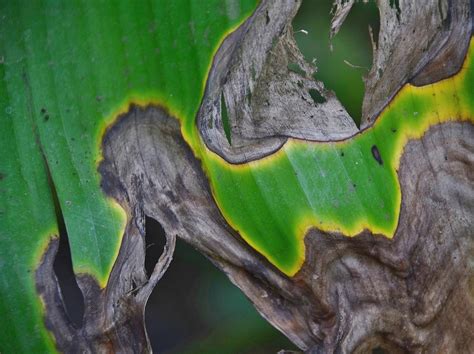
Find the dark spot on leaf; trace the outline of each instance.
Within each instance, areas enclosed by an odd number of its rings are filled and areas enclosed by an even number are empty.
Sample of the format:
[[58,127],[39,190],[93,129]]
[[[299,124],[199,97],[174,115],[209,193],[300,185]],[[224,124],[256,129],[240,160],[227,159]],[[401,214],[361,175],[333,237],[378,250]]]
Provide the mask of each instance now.
[[5,174],[0,172],[0,181],[4,179],[6,176]]
[[48,114],[47,113],[44,117],[44,120],[45,122],[49,120],[49,118],[50,118]]
[[321,104],[326,102],[326,99],[320,94],[318,90],[314,89],[310,89],[309,92],[309,93],[315,104]]
[[383,165],[383,161],[379,151],[376,145],[374,145],[371,147],[371,151],[374,158],[380,165]]
[[358,186],[354,183],[353,186],[355,188]]
[[341,157],[344,157],[344,152],[341,152],[340,156],[341,154]]
[[45,108],[41,108],[41,114],[45,114],[46,113],[46,109]]
[[395,128],[393,128],[391,129],[392,133],[396,133],[397,131],[397,129]]

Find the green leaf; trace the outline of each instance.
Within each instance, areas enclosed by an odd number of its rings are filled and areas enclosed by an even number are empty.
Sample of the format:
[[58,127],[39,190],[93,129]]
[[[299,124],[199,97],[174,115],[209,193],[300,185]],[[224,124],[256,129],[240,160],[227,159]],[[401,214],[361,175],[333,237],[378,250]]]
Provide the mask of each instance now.
[[255,0],[227,1],[100,1],[33,1],[4,1],[0,5],[0,144],[2,156],[0,160],[0,315],[2,322],[0,333],[0,352],[41,352],[53,350],[53,341],[43,325],[41,302],[36,293],[34,274],[49,239],[58,235],[57,225],[50,183],[54,185],[67,229],[75,273],[87,273],[95,277],[101,286],[105,286],[118,252],[127,217],[118,204],[102,193],[97,167],[100,157],[100,143],[105,128],[132,102],[145,104],[152,103],[163,105],[182,121],[184,135],[190,136],[194,128],[193,120],[202,96],[206,77],[214,53],[225,35],[245,19],[255,9]]

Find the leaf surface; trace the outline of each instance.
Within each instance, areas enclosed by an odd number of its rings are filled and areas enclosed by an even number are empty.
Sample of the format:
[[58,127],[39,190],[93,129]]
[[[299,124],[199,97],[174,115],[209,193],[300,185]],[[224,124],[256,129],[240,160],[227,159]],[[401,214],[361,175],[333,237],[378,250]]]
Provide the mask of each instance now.
[[68,234],[75,274],[86,273],[95,277],[101,286],[105,286],[119,249],[127,217],[126,212],[102,192],[97,167],[100,157],[100,142],[106,126],[128,107],[131,102],[160,104],[182,120],[184,134],[189,131],[200,101],[213,54],[224,36],[250,14],[256,5],[254,0],[230,1],[119,1],[33,1],[4,2],[0,3],[0,152],[0,312],[2,320],[0,327],[0,352],[42,352],[52,350],[53,341],[45,330],[41,313],[41,302],[36,294],[34,274],[49,239],[59,236],[52,193],[56,191]]

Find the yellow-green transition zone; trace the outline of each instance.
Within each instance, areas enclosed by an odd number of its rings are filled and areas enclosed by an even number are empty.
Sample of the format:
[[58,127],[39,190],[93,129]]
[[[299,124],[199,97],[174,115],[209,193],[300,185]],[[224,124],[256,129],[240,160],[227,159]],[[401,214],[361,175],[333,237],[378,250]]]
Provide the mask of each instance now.
[[206,149],[202,156],[217,204],[228,222],[251,245],[287,275],[294,275],[300,268],[304,260],[304,237],[310,227],[354,237],[365,229],[389,238],[393,237],[397,228],[401,202],[401,191],[397,173],[403,150],[409,140],[420,138],[432,125],[452,121],[474,121],[474,84],[473,51],[472,43],[462,69],[457,75],[433,84],[421,87],[406,85],[379,116],[373,126],[346,140],[334,142],[315,142],[291,139],[277,152],[260,160],[238,165],[229,163],[215,154]]

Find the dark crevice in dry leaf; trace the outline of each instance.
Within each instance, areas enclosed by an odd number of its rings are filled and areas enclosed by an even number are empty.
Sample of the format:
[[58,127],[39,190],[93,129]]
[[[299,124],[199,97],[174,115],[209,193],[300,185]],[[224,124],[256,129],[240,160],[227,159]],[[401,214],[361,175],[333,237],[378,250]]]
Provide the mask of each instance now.
[[146,236],[145,235],[146,243],[145,267],[148,278],[152,275],[154,268],[158,261],[160,256],[163,252],[164,248],[166,244],[166,235],[164,230],[162,226],[159,222],[152,218],[146,216],[145,220],[145,224]]
[[60,288],[66,311],[69,318],[76,328],[82,327],[82,323],[84,312],[84,301],[82,293],[78,286],[73,269],[70,246],[66,228],[61,214],[61,216],[58,221],[59,229],[59,244],[57,253],[54,260],[53,267],[56,276],[58,280],[58,285]]

